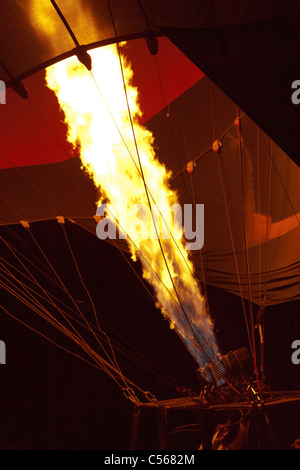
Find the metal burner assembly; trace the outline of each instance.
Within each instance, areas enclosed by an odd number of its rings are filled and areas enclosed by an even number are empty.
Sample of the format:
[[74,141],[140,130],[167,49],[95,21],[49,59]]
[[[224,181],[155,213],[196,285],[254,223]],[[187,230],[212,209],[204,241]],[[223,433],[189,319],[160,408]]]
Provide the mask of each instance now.
[[201,388],[200,398],[209,403],[224,403],[235,402],[258,396],[256,388],[257,384],[252,378],[254,374],[254,366],[251,356],[246,348],[235,349],[220,357],[219,361],[208,363],[196,370]]

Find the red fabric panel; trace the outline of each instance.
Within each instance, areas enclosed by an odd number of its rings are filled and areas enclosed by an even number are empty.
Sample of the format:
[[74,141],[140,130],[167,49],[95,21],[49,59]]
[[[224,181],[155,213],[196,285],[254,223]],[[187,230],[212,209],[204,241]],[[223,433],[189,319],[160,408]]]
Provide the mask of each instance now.
[[[24,81],[29,93],[29,102],[22,99],[10,89],[7,92],[7,103],[0,107],[1,148],[0,155],[0,168],[7,168],[58,162],[65,160],[74,155],[70,146],[65,140],[66,128],[62,121],[62,117],[55,96],[44,86],[44,72],[40,72]],[[140,104],[143,111],[143,121],[147,120],[161,110],[163,106],[168,104],[203,77],[203,73],[188,59],[166,38],[159,38],[160,45],[156,64],[155,59],[149,52],[144,39],[130,41],[125,49],[134,70],[134,85],[140,89]],[[163,90],[162,98],[161,85]],[[157,64],[160,72],[159,76]]]

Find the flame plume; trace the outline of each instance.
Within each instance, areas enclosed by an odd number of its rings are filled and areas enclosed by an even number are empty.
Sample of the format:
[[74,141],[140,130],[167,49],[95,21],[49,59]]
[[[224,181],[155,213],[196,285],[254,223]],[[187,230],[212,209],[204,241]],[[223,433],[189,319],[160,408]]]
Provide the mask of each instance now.
[[[125,59],[119,56],[117,47],[113,45],[96,49],[90,52],[93,66],[92,75],[74,58],[67,59],[48,68],[46,74],[46,85],[55,92],[68,126],[68,140],[75,146],[79,146],[82,164],[85,169],[93,178],[95,185],[102,190],[99,205],[108,200],[115,212],[123,206],[123,212],[117,217],[111,209],[107,214],[115,224],[119,219],[118,228],[124,237],[124,231],[127,237],[133,260],[140,259],[143,269],[143,276],[151,284],[154,289],[158,307],[184,342],[199,365],[218,359],[218,349],[214,335],[212,322],[206,307],[206,303],[193,275],[194,269],[182,239],[182,228],[170,215],[170,207],[179,203],[178,195],[171,188],[168,182],[172,174],[157,160],[153,147],[154,138],[150,131],[140,124],[138,119],[141,114],[138,104],[138,90],[130,84],[133,73]],[[158,239],[154,236],[149,237],[149,222],[154,216],[149,213],[152,202],[158,204],[164,220],[172,220],[172,236]],[[120,222],[125,209],[129,214],[132,208],[142,208],[136,223],[127,224],[126,230]]]

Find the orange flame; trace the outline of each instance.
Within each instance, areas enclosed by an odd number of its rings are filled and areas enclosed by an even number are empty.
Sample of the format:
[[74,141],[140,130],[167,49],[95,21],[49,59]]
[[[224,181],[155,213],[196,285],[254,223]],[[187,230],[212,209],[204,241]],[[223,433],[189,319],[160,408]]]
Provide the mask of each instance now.
[[[68,126],[68,139],[74,146],[79,145],[83,167],[92,175],[95,185],[100,188],[103,195],[99,201],[99,205],[108,200],[112,209],[106,214],[118,227],[121,232],[126,233],[133,259],[139,258],[142,264],[144,277],[154,288],[158,307],[185,343],[199,365],[218,358],[218,349],[214,335],[212,322],[206,308],[206,303],[194,277],[194,269],[182,239],[182,228],[171,215],[171,207],[179,203],[177,194],[171,188],[168,182],[172,174],[157,160],[153,147],[154,138],[151,132],[137,122],[141,112],[138,105],[138,92],[130,83],[133,72],[123,57],[119,55],[117,47],[113,45],[96,49],[90,52],[93,66],[91,75],[74,57],[58,63],[47,69],[46,80],[48,87],[54,91],[65,116],[65,120]],[[168,227],[173,236],[162,238],[145,236],[149,231],[149,222],[153,217],[151,204],[158,203],[164,220],[173,221]],[[146,212],[138,217],[138,230],[136,223],[130,223],[125,229],[120,222],[121,216],[114,213],[121,207],[129,213],[134,207],[135,216],[137,207],[146,208]]]

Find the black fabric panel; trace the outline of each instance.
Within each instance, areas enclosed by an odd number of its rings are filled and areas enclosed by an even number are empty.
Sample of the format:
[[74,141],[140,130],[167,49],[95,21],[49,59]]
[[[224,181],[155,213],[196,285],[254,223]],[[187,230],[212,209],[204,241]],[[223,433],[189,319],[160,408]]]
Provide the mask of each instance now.
[[229,27],[216,30],[208,29],[201,30],[184,28],[180,29],[164,28],[164,32],[172,42],[198,66],[213,82],[269,135],[295,162],[299,165],[298,133],[300,122],[300,109],[291,102],[292,91],[291,86],[293,81],[298,79],[300,75],[300,64],[298,59],[300,54],[300,32],[297,13],[294,17],[289,16],[247,25]]

